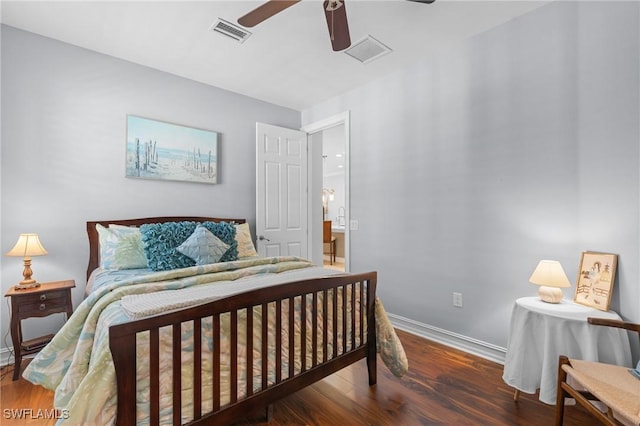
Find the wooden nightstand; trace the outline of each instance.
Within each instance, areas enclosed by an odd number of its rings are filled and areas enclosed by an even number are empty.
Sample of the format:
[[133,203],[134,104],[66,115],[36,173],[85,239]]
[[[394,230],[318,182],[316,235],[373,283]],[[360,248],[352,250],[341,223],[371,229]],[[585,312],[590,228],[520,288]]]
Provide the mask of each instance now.
[[43,283],[38,287],[30,289],[18,290],[12,287],[4,296],[11,298],[11,322],[10,327],[13,345],[15,362],[13,380],[17,380],[20,374],[22,357],[40,351],[46,344],[50,342],[54,335],[52,334],[35,338],[27,341],[23,341],[21,324],[21,320],[34,317],[42,317],[57,313],[66,313],[67,319],[71,316],[73,309],[71,291],[75,286],[74,280]]

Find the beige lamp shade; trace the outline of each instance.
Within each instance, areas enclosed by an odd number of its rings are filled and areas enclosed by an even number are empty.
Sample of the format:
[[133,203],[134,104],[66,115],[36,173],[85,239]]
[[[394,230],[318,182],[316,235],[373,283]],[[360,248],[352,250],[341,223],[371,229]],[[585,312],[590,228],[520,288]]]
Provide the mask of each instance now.
[[558,261],[550,260],[541,260],[529,279],[530,282],[540,286],[538,293],[542,301],[550,303],[557,303],[561,301],[563,297],[562,288],[570,287],[571,285],[561,265]]
[[37,234],[20,234],[19,238],[17,242],[13,248],[6,254],[7,256],[26,257],[46,255],[48,253],[41,243]]
[[20,234],[17,242],[13,248],[6,254],[8,256],[23,257],[24,261],[23,280],[16,286],[16,289],[23,289],[40,286],[32,277],[31,262],[31,256],[40,256],[48,254],[47,252],[41,243],[37,234]]

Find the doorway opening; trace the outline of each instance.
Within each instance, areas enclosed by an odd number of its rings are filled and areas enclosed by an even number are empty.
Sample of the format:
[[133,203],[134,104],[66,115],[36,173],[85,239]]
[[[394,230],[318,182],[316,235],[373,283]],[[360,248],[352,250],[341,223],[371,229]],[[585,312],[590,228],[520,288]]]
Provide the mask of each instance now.
[[309,221],[312,234],[318,237],[312,238],[313,243],[314,262],[333,269],[348,272],[350,268],[349,263],[350,248],[349,215],[349,124],[349,111],[306,126],[301,129],[309,134],[310,180]]
[[322,191],[323,213],[323,267],[345,271],[345,234],[346,226],[345,191],[346,187],[345,172],[345,159],[344,124],[340,124],[323,131],[322,139],[323,177]]

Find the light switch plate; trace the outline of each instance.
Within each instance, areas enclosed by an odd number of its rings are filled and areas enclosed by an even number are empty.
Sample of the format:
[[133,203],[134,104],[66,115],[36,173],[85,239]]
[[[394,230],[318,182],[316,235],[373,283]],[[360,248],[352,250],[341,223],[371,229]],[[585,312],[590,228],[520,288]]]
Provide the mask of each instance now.
[[358,220],[354,219],[351,219],[350,222],[350,230],[358,230],[359,228],[359,224]]
[[453,295],[453,306],[456,307],[462,308],[463,306],[463,304],[462,293],[454,292]]

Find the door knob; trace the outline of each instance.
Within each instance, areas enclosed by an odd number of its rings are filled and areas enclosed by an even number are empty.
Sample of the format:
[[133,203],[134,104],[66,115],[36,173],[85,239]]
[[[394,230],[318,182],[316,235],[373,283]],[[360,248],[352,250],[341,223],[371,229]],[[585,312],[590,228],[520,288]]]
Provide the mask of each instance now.
[[270,241],[267,237],[266,239],[263,235],[261,235],[257,238],[261,241]]

